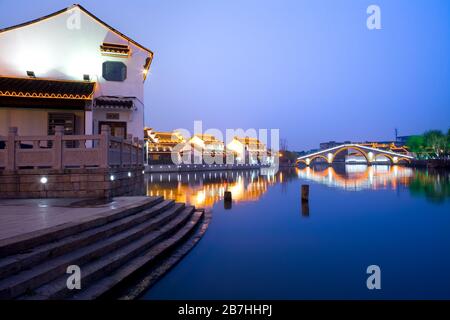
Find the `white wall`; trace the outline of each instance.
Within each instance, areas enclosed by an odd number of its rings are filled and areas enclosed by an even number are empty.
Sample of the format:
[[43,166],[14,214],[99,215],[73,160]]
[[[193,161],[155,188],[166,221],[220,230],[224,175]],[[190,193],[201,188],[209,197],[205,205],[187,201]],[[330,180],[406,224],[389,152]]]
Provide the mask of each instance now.
[[75,111],[54,109],[50,110],[34,109],[0,108],[0,135],[5,137],[8,133],[9,127],[18,127],[19,129],[18,135],[36,135],[40,136],[47,135],[48,131],[48,113],[52,112],[57,113],[74,113],[76,117],[76,133],[84,133],[84,111]]
[[[149,53],[111,31],[76,7],[66,12],[45,20],[23,27],[0,33],[0,75],[7,76],[26,77],[26,70],[34,71],[37,78],[45,78],[71,80],[83,80],[83,74],[89,74],[97,84],[94,97],[107,95],[118,96],[133,96],[143,103],[143,75],[144,65]],[[125,81],[121,82],[106,81],[102,76],[102,65],[104,61],[121,61],[127,65],[127,77]],[[132,51],[130,58],[123,58],[103,56],[100,51],[100,45],[105,42],[129,45]],[[138,125],[140,133],[138,137],[143,138],[143,122],[144,112],[142,104],[135,113],[136,122],[131,130],[138,135]]]

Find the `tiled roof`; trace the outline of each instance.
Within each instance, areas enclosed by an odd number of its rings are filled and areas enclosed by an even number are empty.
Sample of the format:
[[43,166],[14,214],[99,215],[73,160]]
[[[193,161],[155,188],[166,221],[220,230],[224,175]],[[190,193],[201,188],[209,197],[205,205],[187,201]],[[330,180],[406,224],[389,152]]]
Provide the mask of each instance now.
[[91,100],[95,86],[95,82],[81,81],[69,81],[45,79],[24,78],[4,77],[0,77],[0,96],[13,97],[42,98],[71,99]]
[[110,108],[114,109],[118,108],[131,109],[134,107],[133,99],[131,98],[106,97],[100,97],[95,99],[95,107],[100,108]]

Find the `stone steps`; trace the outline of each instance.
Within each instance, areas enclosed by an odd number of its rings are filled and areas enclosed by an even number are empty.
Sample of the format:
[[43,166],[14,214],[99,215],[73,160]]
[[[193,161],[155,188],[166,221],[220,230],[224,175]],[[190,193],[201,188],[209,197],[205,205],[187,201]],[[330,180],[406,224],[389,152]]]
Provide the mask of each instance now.
[[127,277],[138,270],[138,265],[142,266],[144,261],[151,263],[162,252],[160,248],[163,247],[167,249],[179,242],[171,240],[173,235],[178,235],[180,242],[188,232],[193,229],[199,220],[200,214],[194,212],[194,207],[187,207],[174,219],[158,230],[153,231],[138,240],[111,253],[102,257],[102,259],[94,261],[80,267],[82,271],[81,291],[67,289],[66,283],[67,279],[67,274],[35,290],[34,294],[22,297],[22,299],[65,299],[63,298],[88,300],[97,298],[118,284],[126,280]]
[[6,277],[37,264],[48,259],[54,258],[88,244],[114,235],[120,232],[145,221],[153,217],[161,212],[170,208],[175,204],[173,200],[159,202],[155,201],[153,206],[149,207],[138,213],[118,219],[110,223],[84,231],[74,235],[69,236],[59,241],[55,241],[35,247],[25,252],[10,256],[0,260],[0,280]]
[[149,197],[144,200],[124,208],[125,207],[119,208],[91,217],[80,220],[81,221],[67,223],[38,231],[6,239],[0,240],[0,259],[8,256],[22,252],[25,252],[39,245],[44,244],[64,238],[95,227],[99,226],[136,213],[146,209],[164,200],[162,197]]
[[126,264],[117,269],[109,275],[97,281],[87,288],[87,289],[73,295],[70,299],[75,300],[90,300],[99,298],[108,293],[115,288],[126,282],[138,272],[150,266],[154,266],[158,261],[166,256],[175,248],[180,245],[183,241],[187,240],[192,233],[200,223],[204,215],[204,211],[195,211],[191,216],[189,221],[177,232],[172,236],[164,241],[152,247],[142,254],[131,260]]
[[[94,298],[103,294],[147,263],[146,259],[151,262],[184,239],[196,226],[203,213],[181,204],[154,197],[143,203],[107,214],[103,214],[82,223],[81,227],[68,226],[70,231],[60,228],[61,234],[54,234],[53,242],[41,243],[42,234],[37,235],[39,240],[35,246],[27,239],[27,246],[10,244],[7,251],[11,252],[13,247],[21,249],[12,255],[0,259],[0,299],[31,299]],[[81,269],[81,278],[82,290],[68,291],[66,284],[68,276],[66,272],[69,265],[78,265]],[[80,232],[72,232],[76,229]],[[123,278],[119,277],[128,274]]]

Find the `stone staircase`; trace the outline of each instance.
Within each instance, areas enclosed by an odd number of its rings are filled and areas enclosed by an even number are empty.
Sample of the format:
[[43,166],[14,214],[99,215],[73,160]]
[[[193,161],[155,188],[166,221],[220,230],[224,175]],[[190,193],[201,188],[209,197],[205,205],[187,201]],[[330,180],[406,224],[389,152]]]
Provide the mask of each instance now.
[[[150,269],[190,238],[204,218],[204,211],[198,211],[193,207],[158,197],[150,197],[144,203],[130,209],[113,211],[82,222],[61,227],[31,236],[16,239],[8,243],[0,243],[0,299],[29,299],[33,300],[54,299],[96,299],[104,296],[123,286],[138,273]],[[71,274],[66,273],[67,268],[72,265],[79,266],[81,271],[81,289],[68,290],[67,281]]]

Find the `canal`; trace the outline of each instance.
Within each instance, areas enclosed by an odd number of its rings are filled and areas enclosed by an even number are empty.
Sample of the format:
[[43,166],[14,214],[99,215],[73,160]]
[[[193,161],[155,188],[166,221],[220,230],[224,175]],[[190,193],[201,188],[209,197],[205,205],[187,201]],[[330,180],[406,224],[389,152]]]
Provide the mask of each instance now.
[[[144,295],[144,299],[361,299],[450,299],[450,172],[435,172],[397,166],[342,165],[333,167],[293,168],[275,173],[254,171],[154,174],[147,176],[147,195],[158,195],[212,209],[213,217],[208,230],[201,241],[183,260]],[[378,265],[381,270],[381,290],[368,290],[366,284],[367,276],[366,270],[369,265]],[[300,198],[301,184],[310,184],[310,205],[302,205]],[[233,202],[231,208],[224,205],[222,195],[226,188],[233,193]]]

